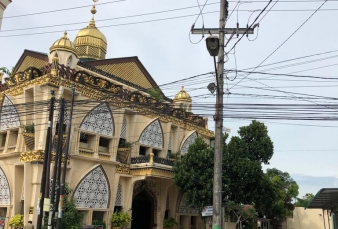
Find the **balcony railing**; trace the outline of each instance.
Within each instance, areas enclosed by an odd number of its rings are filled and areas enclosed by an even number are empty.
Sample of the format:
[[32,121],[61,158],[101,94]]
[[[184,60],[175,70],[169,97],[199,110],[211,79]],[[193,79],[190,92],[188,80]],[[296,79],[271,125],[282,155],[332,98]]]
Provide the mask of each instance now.
[[132,157],[131,160],[131,164],[137,164],[144,163],[155,164],[153,163],[160,164],[169,166],[173,166],[174,165],[174,161],[170,159],[155,156],[152,154],[149,155],[136,157]]

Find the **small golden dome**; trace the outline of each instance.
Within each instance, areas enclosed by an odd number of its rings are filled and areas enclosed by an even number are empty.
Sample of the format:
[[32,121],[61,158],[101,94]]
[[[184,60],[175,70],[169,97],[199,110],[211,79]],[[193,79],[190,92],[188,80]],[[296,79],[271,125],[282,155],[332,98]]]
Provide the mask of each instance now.
[[183,85],[179,93],[176,94],[174,100],[172,101],[177,102],[192,102],[192,100],[189,94],[185,91]]
[[78,33],[76,38],[74,42],[80,59],[93,59],[100,60],[105,59],[106,54],[107,50],[107,40],[104,34],[97,28],[95,24],[94,15],[97,12],[95,6],[95,2],[92,8],[91,12],[93,16],[89,24],[86,28],[81,29]]
[[55,41],[53,45],[50,48],[50,52],[57,50],[61,50],[68,51],[72,53],[76,56],[78,55],[77,52],[76,48],[73,42],[71,42],[67,36],[67,32],[64,32],[64,36],[61,38]]

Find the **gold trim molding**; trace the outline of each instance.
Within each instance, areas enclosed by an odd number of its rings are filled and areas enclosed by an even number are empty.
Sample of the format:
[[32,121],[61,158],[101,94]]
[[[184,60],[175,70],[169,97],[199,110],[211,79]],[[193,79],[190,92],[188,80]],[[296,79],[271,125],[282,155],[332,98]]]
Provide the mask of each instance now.
[[44,152],[41,150],[33,150],[35,151],[22,152],[20,155],[20,161],[23,162],[43,162],[44,160]]
[[[85,96],[94,99],[100,100],[104,100],[113,106],[124,108],[125,106],[125,100],[112,96],[107,97],[107,93],[98,90],[82,84],[74,82],[70,80],[64,79],[58,76],[55,76],[51,74],[48,74],[29,81],[24,82],[16,86],[10,88],[0,93],[0,100],[2,100],[4,94],[15,96],[23,93],[25,88],[34,85],[38,85],[40,86],[49,84],[55,86],[62,86],[70,88],[74,85],[76,89],[76,91],[80,92]],[[157,118],[161,121],[166,122],[171,122],[189,131],[195,130],[201,135],[208,137],[214,137],[214,133],[209,130],[172,116],[157,114],[154,110],[135,104],[132,108],[137,111],[141,114],[150,118]]]
[[139,168],[137,169],[131,169],[130,174],[134,176],[153,176],[158,177],[173,178],[174,173],[175,172],[166,170],[154,168]]
[[123,164],[120,164],[116,165],[116,173],[122,174],[126,174],[130,175],[130,166]]

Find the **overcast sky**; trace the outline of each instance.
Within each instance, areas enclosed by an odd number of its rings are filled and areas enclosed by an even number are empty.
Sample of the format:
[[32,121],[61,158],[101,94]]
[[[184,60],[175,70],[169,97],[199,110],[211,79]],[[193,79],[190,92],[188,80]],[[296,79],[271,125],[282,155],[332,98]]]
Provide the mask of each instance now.
[[[97,5],[96,24],[106,36],[108,41],[108,49],[107,58],[137,56],[159,85],[214,71],[213,62],[206,49],[204,40],[196,44],[201,39],[201,35],[191,35],[189,40],[189,31],[199,12],[196,0],[127,0],[114,3],[107,0],[100,0]],[[337,136],[338,124],[332,121],[259,120],[266,123],[275,147],[275,152],[270,165],[264,168],[273,167],[289,172],[300,185],[300,197],[307,192],[315,193],[322,187],[336,187],[338,174],[337,166],[338,156]],[[56,1],[36,0],[14,0],[5,11],[0,38],[1,49],[0,66],[13,67],[25,49],[47,53],[54,41],[63,35],[66,29],[71,40],[75,39],[78,30],[86,26],[91,18],[90,6],[71,10],[52,12],[45,14],[35,14],[39,12],[59,10],[93,4],[90,0],[60,0]],[[257,66],[288,38],[324,1],[314,0],[303,2],[288,2],[284,0],[268,6],[273,9],[260,21],[259,30],[255,29],[255,34],[249,36],[250,41],[245,36],[236,47],[236,55],[228,54],[229,59],[225,64],[226,69],[244,69]],[[332,80],[275,76],[266,80],[259,79],[270,75],[251,74],[245,80],[241,74],[233,81],[228,81],[229,96],[225,95],[224,100],[225,104],[243,103],[296,104],[319,104],[333,101],[319,100],[293,101],[294,97],[289,92],[337,98],[337,83]],[[321,10],[315,13],[293,36],[262,64],[263,65],[314,54],[338,50],[338,32],[336,28],[338,5],[338,1],[327,1],[322,8],[332,10]],[[263,71],[269,69],[268,73],[291,73],[295,74],[337,78],[337,52],[331,53],[259,68],[255,71]],[[215,79],[210,74],[196,79],[161,87],[167,96],[173,97],[183,85],[193,98],[194,106],[199,107],[205,104],[209,104],[205,111],[195,109],[196,113],[209,114],[209,129],[215,129],[211,119],[212,111],[210,106],[216,101],[205,87]],[[235,27],[237,20],[240,27],[246,27],[247,23],[251,24],[260,12],[251,12],[265,8],[267,2],[262,1],[240,4],[239,11],[234,11],[227,23],[227,27]],[[219,15],[219,1],[209,0],[203,11],[203,16],[198,18],[195,29],[204,26],[209,28],[218,27]],[[231,130],[230,135],[236,135],[239,127],[248,124],[251,120],[233,119],[224,119],[224,125]],[[270,99],[258,97],[260,95],[284,96],[282,99]],[[237,3],[237,1],[229,1],[229,16]],[[237,38],[230,41],[225,51],[229,51],[238,39]],[[25,14],[34,14],[30,16],[18,17],[10,17]],[[16,29],[43,27],[39,29],[25,30]],[[185,16],[180,18],[169,19],[167,18]],[[144,15],[161,11],[162,13]],[[305,65],[300,62],[311,61]],[[233,79],[233,73],[228,78]],[[198,1],[203,5],[205,1]],[[328,108],[332,112],[337,110]],[[62,25],[53,27],[45,26]]]

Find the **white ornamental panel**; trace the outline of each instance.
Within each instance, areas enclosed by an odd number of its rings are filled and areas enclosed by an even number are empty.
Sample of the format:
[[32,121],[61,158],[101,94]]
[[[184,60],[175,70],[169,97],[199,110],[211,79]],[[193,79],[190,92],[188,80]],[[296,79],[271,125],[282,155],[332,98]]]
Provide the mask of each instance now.
[[77,187],[74,193],[74,198],[76,207],[95,208],[102,208],[106,209],[109,205],[109,197],[110,193],[109,186],[106,176],[101,166],[98,166],[86,175]]
[[186,199],[186,194],[184,194],[181,199],[177,212],[177,213],[186,214],[199,214],[199,210],[198,208],[194,208],[188,205]]
[[191,134],[185,141],[182,146],[181,150],[181,154],[186,154],[188,151],[189,146],[194,143],[194,142],[197,137],[197,132],[195,132]]
[[0,167],[0,205],[9,205],[10,203],[10,190],[7,178],[2,169]]
[[127,125],[126,119],[124,116],[121,130],[120,138],[125,139],[126,139]]
[[113,124],[113,118],[111,114],[110,110],[107,105],[104,103],[96,107],[92,110],[88,112],[81,125],[80,124],[80,129],[85,130],[99,134],[107,135],[109,136],[113,136],[114,129]]
[[168,150],[172,150],[172,133],[170,132],[168,144]]
[[159,121],[157,120],[155,120],[144,129],[140,137],[139,142],[142,144],[150,146],[159,148],[163,148],[163,134],[161,126]]
[[120,182],[118,185],[117,195],[116,193],[115,207],[116,206],[122,206],[122,186]]
[[0,120],[0,130],[3,130],[8,129],[14,127],[19,127],[20,125],[20,123],[19,116],[14,104],[13,104],[7,96],[4,96],[4,98],[1,111]]

